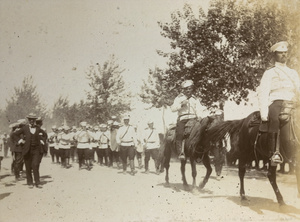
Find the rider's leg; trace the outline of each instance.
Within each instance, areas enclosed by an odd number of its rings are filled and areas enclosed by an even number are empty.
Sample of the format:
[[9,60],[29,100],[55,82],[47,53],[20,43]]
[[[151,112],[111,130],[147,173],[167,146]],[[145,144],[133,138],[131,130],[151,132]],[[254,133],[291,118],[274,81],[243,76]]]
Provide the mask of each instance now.
[[178,121],[176,127],[176,139],[175,146],[176,144],[176,149],[179,155],[179,159],[185,159],[184,150],[184,132],[185,126],[188,121],[189,120],[180,120],[182,121]]
[[278,164],[278,163],[282,162],[282,158],[279,152],[280,140],[280,128],[279,115],[281,111],[282,105],[282,101],[277,100],[272,103],[269,107],[269,120],[268,139],[268,147],[269,157],[271,158],[271,162],[274,164]]

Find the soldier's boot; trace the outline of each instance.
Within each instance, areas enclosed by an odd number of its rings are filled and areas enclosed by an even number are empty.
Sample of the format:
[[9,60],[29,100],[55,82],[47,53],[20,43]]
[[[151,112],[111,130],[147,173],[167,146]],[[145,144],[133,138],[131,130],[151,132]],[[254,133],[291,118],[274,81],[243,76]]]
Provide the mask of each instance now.
[[130,174],[133,175],[135,175],[136,171],[135,170],[134,160],[130,160],[130,166],[131,170]]
[[139,169],[142,169],[143,167],[142,163],[142,159],[140,158],[138,158],[138,161]]
[[148,161],[145,161],[145,173],[148,174],[149,172],[149,165]]
[[92,169],[92,165],[91,160],[87,160],[87,169],[90,170]]
[[273,133],[268,133],[268,149],[271,162],[271,165],[274,166],[283,162],[283,159],[280,153],[279,152],[279,137],[277,133],[271,132]]
[[158,161],[157,159],[154,160],[156,172],[157,176],[158,174],[159,176],[160,172]]
[[178,158],[181,160],[185,160],[185,156],[184,151],[185,140],[179,141],[180,140],[176,141],[176,147],[179,152],[179,154]]

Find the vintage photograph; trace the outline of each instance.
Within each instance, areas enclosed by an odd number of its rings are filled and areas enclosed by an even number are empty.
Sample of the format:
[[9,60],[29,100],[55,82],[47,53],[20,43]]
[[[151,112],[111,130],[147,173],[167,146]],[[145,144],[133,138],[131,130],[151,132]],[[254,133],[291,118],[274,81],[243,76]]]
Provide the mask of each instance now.
[[0,222],[146,222],[243,221],[300,221],[300,0],[294,0],[0,0],[0,78]]

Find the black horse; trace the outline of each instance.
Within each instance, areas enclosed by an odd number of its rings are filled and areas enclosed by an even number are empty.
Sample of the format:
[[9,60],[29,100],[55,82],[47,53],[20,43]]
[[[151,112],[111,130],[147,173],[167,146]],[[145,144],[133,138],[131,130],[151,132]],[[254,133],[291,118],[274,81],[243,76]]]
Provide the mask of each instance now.
[[[206,168],[206,174],[203,180],[199,186],[201,188],[203,188],[207,182],[212,172],[211,162],[208,154],[215,146],[205,139],[206,132],[208,128],[222,121],[219,114],[214,116],[209,116],[204,118],[200,121],[196,120],[192,120],[187,123],[186,132],[188,135],[186,136],[184,150],[185,155],[185,159],[181,161],[181,170],[183,185],[186,186],[188,185],[185,174],[185,168],[188,158],[191,165],[193,182],[192,183],[193,187],[197,186],[196,185],[196,178],[197,174],[196,167],[196,160],[198,163],[200,159]],[[175,147],[175,126],[167,131],[165,138],[164,143],[161,147],[160,156],[163,156],[163,165],[166,170],[165,181],[169,184],[169,170],[171,157],[178,157],[179,152]],[[220,160],[218,163],[222,163]],[[222,169],[219,166],[218,169]],[[215,144],[220,144],[219,142]]]
[[[267,175],[274,191],[278,202],[281,206],[285,204],[276,182],[276,174],[277,164],[271,164],[269,153],[267,146],[267,133],[260,132],[259,128],[260,116],[258,110],[245,118],[240,120],[226,121],[210,129],[208,133],[211,140],[221,138],[228,133],[230,134],[238,132],[238,150],[239,168],[238,166],[240,182],[240,195],[242,200],[247,200],[244,188],[244,178],[247,164],[254,159],[261,157],[268,162],[268,171]],[[298,197],[300,197],[300,123],[300,117],[299,108],[293,107],[287,120],[281,122],[280,133],[280,148],[279,150],[284,160],[292,162],[296,165],[295,169],[296,173],[298,193]]]

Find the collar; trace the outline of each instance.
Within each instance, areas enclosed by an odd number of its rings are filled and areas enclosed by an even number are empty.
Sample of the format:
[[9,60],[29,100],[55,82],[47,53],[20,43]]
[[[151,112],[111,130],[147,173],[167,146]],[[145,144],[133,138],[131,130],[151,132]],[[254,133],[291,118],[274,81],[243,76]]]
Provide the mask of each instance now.
[[286,67],[286,63],[283,63],[275,62],[275,67]]

